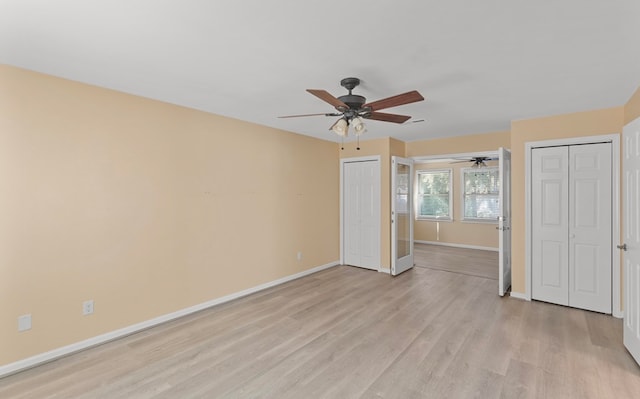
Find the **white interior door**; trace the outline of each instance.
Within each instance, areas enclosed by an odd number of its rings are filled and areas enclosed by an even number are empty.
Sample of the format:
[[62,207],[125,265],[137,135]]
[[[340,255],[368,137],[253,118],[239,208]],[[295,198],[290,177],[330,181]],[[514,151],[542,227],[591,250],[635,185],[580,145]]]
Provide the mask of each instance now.
[[569,305],[568,290],[568,188],[568,146],[532,149],[531,158],[532,185],[531,212],[532,228],[531,232],[532,298],[563,305]]
[[590,144],[539,148],[534,148],[531,153],[532,189],[531,232],[532,298],[545,301],[605,313],[612,313],[612,169],[612,151],[611,142]]
[[625,219],[624,224],[624,243],[621,247],[624,251],[624,318],[623,327],[624,345],[640,365],[640,117],[624,127],[623,135],[623,206]]
[[499,193],[500,211],[499,223],[498,227],[499,231],[499,295],[503,297],[511,285],[511,201],[510,197],[511,163],[511,152],[501,147],[499,150],[499,185],[500,189]]
[[611,301],[612,259],[612,240],[611,143],[599,143],[595,144],[569,146],[569,258],[569,306],[605,313],[612,313]]
[[380,267],[380,161],[366,161],[343,162],[342,202],[343,206],[343,260],[345,264],[376,270]]
[[392,159],[392,174],[391,223],[392,256],[391,273],[395,276],[413,267],[414,263],[413,236],[413,160],[393,156]]

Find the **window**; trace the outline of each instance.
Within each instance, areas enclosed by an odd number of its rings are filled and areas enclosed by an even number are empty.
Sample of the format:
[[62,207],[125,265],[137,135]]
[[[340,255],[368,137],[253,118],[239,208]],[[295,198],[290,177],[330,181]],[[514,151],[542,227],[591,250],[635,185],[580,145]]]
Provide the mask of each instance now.
[[493,222],[497,221],[500,209],[499,198],[499,173],[498,168],[491,167],[473,169],[469,168],[462,169],[463,199],[463,220],[472,221],[489,221]]
[[452,173],[450,169],[445,170],[423,170],[417,171],[417,180],[418,184],[417,195],[417,219],[423,219],[452,220],[452,212],[451,189],[452,181],[451,177]]

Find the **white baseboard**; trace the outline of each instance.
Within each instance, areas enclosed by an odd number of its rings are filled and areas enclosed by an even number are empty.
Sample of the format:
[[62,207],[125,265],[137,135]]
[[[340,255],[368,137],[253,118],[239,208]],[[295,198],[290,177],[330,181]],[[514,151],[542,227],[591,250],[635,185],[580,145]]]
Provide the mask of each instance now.
[[455,247],[469,249],[473,249],[491,251],[498,252],[500,248],[469,245],[463,244],[451,243],[428,241],[414,240],[414,243],[425,244],[438,245],[442,246]]
[[530,299],[523,293],[513,292],[513,290],[510,294],[511,297],[514,298],[522,300],[530,301]]
[[117,330],[94,337],[21,360],[1,366],[0,367],[0,378],[56,359],[95,346],[114,340],[181,317],[227,302],[276,286],[338,265],[339,261],[336,261],[320,266],[273,281],[256,286],[248,289],[164,315]]
[[380,267],[379,269],[378,267],[378,272],[389,274],[391,274],[391,269],[389,268],[384,268]]
[[[527,294],[515,292],[511,292],[510,295],[513,298],[521,300],[530,301],[532,300],[525,295]],[[621,310],[614,310],[612,314],[613,317],[619,318],[623,318],[625,313]]]

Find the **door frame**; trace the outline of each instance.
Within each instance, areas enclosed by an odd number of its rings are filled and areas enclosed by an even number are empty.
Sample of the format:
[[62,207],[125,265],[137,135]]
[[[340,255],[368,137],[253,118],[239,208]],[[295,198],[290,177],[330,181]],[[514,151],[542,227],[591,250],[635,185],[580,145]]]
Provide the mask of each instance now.
[[[344,238],[344,166],[346,163],[365,162],[376,162],[381,177],[381,155],[373,155],[369,156],[346,158],[341,158],[340,162],[340,230],[339,234],[340,240],[340,264],[343,265],[345,257],[344,254],[345,247]],[[381,210],[382,202],[380,202],[380,206],[377,211],[379,227],[377,230],[377,240],[380,251],[378,255],[378,271],[380,268],[380,264],[382,257],[380,244],[381,236]],[[381,182],[380,179],[377,183],[380,190],[381,188]]]
[[[505,147],[499,147],[498,149],[494,150],[459,153],[438,154],[434,155],[416,156],[409,157],[416,163],[424,163],[435,162],[443,160],[458,158],[467,158],[476,156],[499,157],[500,153],[500,148],[507,150],[512,153],[512,149]],[[498,248],[488,248],[454,244],[448,245],[454,247],[487,250],[494,251],[500,253],[499,244]],[[512,198],[512,185],[509,186],[509,197]],[[462,197],[462,195],[457,195],[457,199],[454,200],[459,201]],[[496,280],[499,285],[500,282],[500,276],[498,275]],[[512,237],[512,230],[509,230],[509,233]],[[499,221],[495,226],[499,228]],[[416,204],[414,204],[414,214],[415,210]],[[513,212],[511,218],[513,221]],[[417,191],[415,187],[413,191]],[[511,222],[509,222],[509,226],[511,226]],[[497,273],[501,273],[499,269]]]
[[620,319],[623,315],[620,297],[621,290],[620,251],[615,250],[615,246],[620,242],[620,155],[620,134],[601,135],[559,139],[525,142],[525,262],[525,291],[524,296],[511,294],[512,296],[532,301],[532,289],[531,242],[532,236],[531,203],[532,185],[531,152],[533,148],[610,142],[612,147],[612,237],[612,281],[612,315]]

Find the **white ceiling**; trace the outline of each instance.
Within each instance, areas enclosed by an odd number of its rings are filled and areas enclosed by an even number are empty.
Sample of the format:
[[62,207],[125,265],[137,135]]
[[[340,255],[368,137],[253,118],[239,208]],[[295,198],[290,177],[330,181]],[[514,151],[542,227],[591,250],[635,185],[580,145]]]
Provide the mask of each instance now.
[[[278,120],[281,115],[332,112],[334,108],[304,91],[308,88],[327,90],[336,97],[346,93],[339,83],[343,77],[357,76],[363,83],[353,91],[370,101],[417,89],[427,100],[382,111],[414,116],[403,125],[374,121],[367,122],[366,138],[393,137],[406,141],[506,130],[514,120],[624,105],[640,83],[640,0],[396,0],[392,1],[350,0],[180,0],[0,0],[0,62],[298,133],[335,141],[339,138],[328,129],[335,119],[322,116]],[[410,123],[424,118],[426,123]]]

